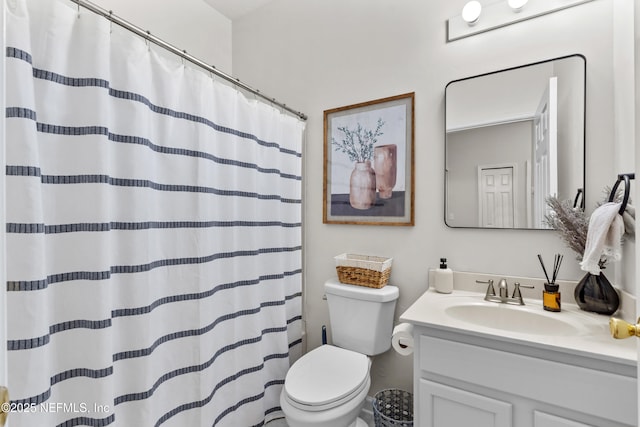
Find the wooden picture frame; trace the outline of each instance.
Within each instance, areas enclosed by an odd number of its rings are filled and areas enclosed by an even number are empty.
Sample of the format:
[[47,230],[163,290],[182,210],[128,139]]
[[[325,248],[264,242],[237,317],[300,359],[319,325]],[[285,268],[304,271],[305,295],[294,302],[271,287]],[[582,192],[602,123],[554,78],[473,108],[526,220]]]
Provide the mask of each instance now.
[[414,92],[324,111],[324,168],[323,191],[323,223],[332,224],[385,225],[392,226],[414,226]]

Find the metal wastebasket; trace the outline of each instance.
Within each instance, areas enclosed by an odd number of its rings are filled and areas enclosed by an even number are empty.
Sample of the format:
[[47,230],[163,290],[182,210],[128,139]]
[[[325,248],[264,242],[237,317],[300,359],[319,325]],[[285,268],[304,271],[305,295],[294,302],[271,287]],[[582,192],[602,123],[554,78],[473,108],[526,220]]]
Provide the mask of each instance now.
[[387,389],[378,392],[374,397],[373,404],[373,410],[375,427],[413,427],[413,397],[412,393],[403,390],[395,389]]

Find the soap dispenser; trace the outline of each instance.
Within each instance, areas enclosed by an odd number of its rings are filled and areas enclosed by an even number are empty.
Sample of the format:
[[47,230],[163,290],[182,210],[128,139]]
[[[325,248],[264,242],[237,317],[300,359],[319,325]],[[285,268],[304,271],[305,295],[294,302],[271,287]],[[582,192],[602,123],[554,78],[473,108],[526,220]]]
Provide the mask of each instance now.
[[451,293],[453,290],[453,273],[451,269],[447,267],[447,258],[440,258],[440,265],[439,269],[434,270],[434,286],[436,291],[440,293]]

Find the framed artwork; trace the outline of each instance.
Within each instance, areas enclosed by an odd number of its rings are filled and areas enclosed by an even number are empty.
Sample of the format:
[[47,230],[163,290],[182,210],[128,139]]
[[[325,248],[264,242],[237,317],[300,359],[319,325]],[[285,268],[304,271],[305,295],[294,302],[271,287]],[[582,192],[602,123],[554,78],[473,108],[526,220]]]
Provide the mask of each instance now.
[[330,224],[348,224],[410,226],[414,225],[414,92],[324,111],[324,170],[323,193],[323,222]]

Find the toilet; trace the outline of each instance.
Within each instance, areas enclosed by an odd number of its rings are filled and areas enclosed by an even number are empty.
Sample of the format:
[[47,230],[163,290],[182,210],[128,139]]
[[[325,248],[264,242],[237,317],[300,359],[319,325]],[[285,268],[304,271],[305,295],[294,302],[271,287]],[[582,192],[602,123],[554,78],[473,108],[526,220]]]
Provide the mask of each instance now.
[[281,407],[289,427],[367,427],[366,423],[358,417],[371,385],[370,372],[371,361],[369,357],[386,352],[391,346],[394,313],[399,291],[397,287],[388,285],[378,289],[340,283],[336,278],[325,282],[325,291],[328,303],[333,345],[325,344],[307,353],[294,363],[287,373],[280,397]]

